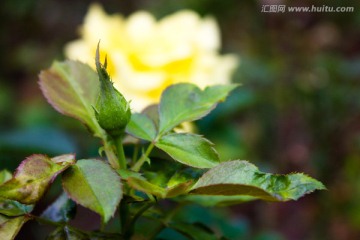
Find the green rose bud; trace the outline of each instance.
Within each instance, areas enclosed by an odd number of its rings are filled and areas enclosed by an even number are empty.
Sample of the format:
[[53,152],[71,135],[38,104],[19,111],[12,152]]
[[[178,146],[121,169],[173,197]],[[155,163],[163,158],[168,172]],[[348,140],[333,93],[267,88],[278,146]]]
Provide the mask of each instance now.
[[100,84],[100,92],[96,103],[95,112],[96,117],[99,124],[108,134],[114,137],[120,136],[124,133],[126,126],[130,120],[131,116],[131,113],[129,104],[120,92],[114,88],[113,84],[107,71],[107,61],[106,57],[103,66],[100,62],[99,51],[99,44],[98,44],[96,52],[95,62],[97,71],[99,76]]

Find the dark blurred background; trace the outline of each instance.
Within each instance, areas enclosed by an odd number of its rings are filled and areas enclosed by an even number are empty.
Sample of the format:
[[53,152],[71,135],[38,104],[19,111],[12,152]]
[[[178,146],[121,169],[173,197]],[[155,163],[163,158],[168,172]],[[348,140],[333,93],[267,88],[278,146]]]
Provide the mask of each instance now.
[[[223,159],[245,159],[258,165],[261,170],[281,173],[304,172],[320,180],[327,186],[328,190],[309,195],[296,202],[276,203],[253,202],[226,209],[215,209],[215,217],[224,216],[232,224],[229,233],[232,239],[335,239],[360,239],[360,2],[352,0],[329,0],[325,1],[285,0],[240,1],[236,0],[185,0],[181,1],[109,0],[101,2],[108,13],[120,13],[126,16],[140,9],[149,10],[159,18],[184,8],[192,9],[203,15],[213,14],[220,26],[223,43],[223,53],[237,53],[240,57],[240,64],[232,80],[243,84],[230,98],[206,118],[197,122],[199,132],[214,142]],[[37,77],[40,70],[48,68],[54,59],[64,60],[63,48],[66,43],[79,37],[77,30],[81,23],[91,1],[72,0],[1,0],[0,8],[0,167],[14,170],[21,160],[34,153],[45,153],[52,156],[75,151],[78,159],[97,156],[98,141],[90,137],[83,126],[75,120],[60,115],[47,104],[38,87]],[[354,12],[340,13],[261,13],[262,6],[267,4],[284,4],[288,6],[354,6]],[[35,223],[27,223],[17,239],[45,239]],[[58,190],[55,186],[50,189],[46,199],[53,199]],[[92,223],[82,222],[84,227]],[[36,211],[42,211],[41,205]]]

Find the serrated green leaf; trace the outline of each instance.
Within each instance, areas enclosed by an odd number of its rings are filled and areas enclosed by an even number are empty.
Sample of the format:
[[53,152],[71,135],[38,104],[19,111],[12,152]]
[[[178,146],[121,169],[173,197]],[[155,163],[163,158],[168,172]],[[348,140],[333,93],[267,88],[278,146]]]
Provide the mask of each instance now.
[[134,178],[136,178],[144,180],[146,179],[141,175],[143,174],[136,172],[126,169],[118,169],[115,171],[117,171],[121,178],[121,179],[126,180],[131,177]]
[[50,68],[41,72],[39,76],[40,79],[39,84],[43,94],[51,105],[59,112],[65,115],[76,118],[86,125],[92,130],[94,134],[100,137],[105,134],[97,122],[92,106],[94,106],[99,92],[99,84],[98,77],[95,71],[89,66],[80,62],[68,60],[63,62],[54,62]]
[[29,220],[29,218],[25,216],[23,216],[12,218],[6,217],[2,215],[0,215],[0,239],[5,240],[12,240],[14,239],[24,223],[28,220]]
[[43,195],[56,176],[75,162],[74,155],[68,154],[66,155],[62,155],[54,158],[50,158],[44,155],[33,155],[24,160],[17,169],[12,179],[11,179],[0,186],[0,196],[5,199],[14,200],[24,204],[32,204],[37,202]]
[[42,213],[41,217],[49,220],[55,222],[67,222],[72,219],[74,218],[76,210],[76,204],[70,199],[68,197],[65,193],[63,193],[49,206],[48,206],[46,210]]
[[[168,183],[170,179],[176,172],[182,168],[184,168],[182,164],[175,161],[163,159],[161,158],[152,158],[152,160],[151,165],[146,165],[142,168],[143,174],[144,177],[150,182],[156,185],[160,186],[164,188],[172,187],[180,182],[178,182],[168,187]],[[186,182],[188,180],[185,180],[181,182]]]
[[151,195],[153,195],[159,198],[171,198],[187,193],[190,189],[191,186],[193,182],[191,181],[180,183],[170,188],[164,188],[148,181],[146,179],[129,177],[127,180],[127,184],[131,187],[137,190],[145,193]]
[[182,183],[190,181],[194,181],[201,177],[204,173],[205,170],[203,169],[197,169],[189,167],[185,168],[183,168],[176,171],[171,177],[167,183],[167,187],[170,188],[175,186],[179,184],[180,183]]
[[122,170],[118,170],[123,179],[129,180],[128,183],[129,186],[135,189],[143,192],[149,195],[153,195],[159,198],[173,198],[187,193],[191,188],[195,180],[205,171],[201,169],[196,169],[189,167],[184,169],[182,164],[176,162],[163,160],[154,158],[151,165],[147,165],[143,170],[145,171],[142,174],[136,173],[126,170],[125,172]]
[[246,161],[235,160],[233,161],[225,162],[210,170],[201,177],[193,187],[191,193],[197,194],[214,195],[223,195],[227,196],[242,195],[250,196],[269,201],[281,201],[296,200],[306,194],[318,190],[325,189],[324,185],[318,181],[300,173],[285,175],[276,175],[260,172],[256,166]]
[[153,195],[160,198],[164,198],[166,194],[166,190],[163,188],[147,181],[142,179],[129,177],[131,178],[126,179],[129,186],[135,189],[148,194]]
[[147,115],[139,113],[133,113],[131,117],[131,119],[128,125],[127,124],[126,132],[138,138],[145,139],[143,140],[151,141],[155,139],[157,132],[154,122],[150,119]]
[[169,154],[172,158],[179,162],[193,167],[200,168],[211,168],[219,164],[219,157],[211,142],[198,135],[192,134],[175,133],[171,133],[161,137],[159,141],[154,145]]
[[189,167],[176,171],[175,173],[169,180],[167,183],[167,191],[166,198],[170,198],[180,196],[178,195],[183,195],[188,193],[195,181],[199,178],[200,174],[200,172],[204,172],[202,170]]
[[224,100],[226,97],[237,85],[219,85],[207,87],[203,91],[193,84],[187,83],[180,83],[169,87],[164,91],[161,97],[159,109],[160,120],[159,133],[161,135],[169,131],[178,125],[183,122],[196,120],[208,114],[216,105],[220,101]]
[[64,172],[62,179],[64,189],[72,200],[87,208],[88,208],[102,216],[103,222],[107,222],[113,215],[122,197],[122,187],[119,176],[109,165],[102,161],[90,159],[86,160],[80,160],[73,166]]
[[180,183],[166,190],[166,194],[165,198],[171,198],[188,193],[193,183],[193,181],[191,180],[187,182]]
[[18,216],[26,214],[31,212],[32,211],[34,206],[32,205],[26,205],[13,200],[2,198],[0,196],[0,214],[3,214],[7,216]]
[[12,177],[11,171],[10,173],[8,170],[3,170],[1,171],[0,172],[0,184],[2,184],[7,181],[11,179]]

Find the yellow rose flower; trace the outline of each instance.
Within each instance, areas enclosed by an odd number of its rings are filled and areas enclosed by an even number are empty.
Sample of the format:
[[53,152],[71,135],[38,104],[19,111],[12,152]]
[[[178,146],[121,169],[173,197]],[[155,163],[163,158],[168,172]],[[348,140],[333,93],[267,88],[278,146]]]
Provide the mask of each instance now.
[[182,82],[191,82],[202,88],[209,85],[229,83],[232,73],[237,65],[237,58],[233,55],[219,55],[220,42],[219,29],[215,20],[210,17],[202,18],[195,12],[188,10],[183,10],[168,16],[158,21],[149,13],[143,11],[135,12],[125,20],[120,14],[107,15],[99,4],[94,4],[90,7],[80,32],[82,38],[69,43],[65,48],[65,53],[69,58],[79,60],[89,64],[95,68],[94,59],[97,44],[100,39],[102,55],[107,54],[108,58],[108,70],[117,89],[124,95],[127,100],[131,100],[131,108],[135,111],[140,111],[148,105],[159,102],[162,91],[171,84]]

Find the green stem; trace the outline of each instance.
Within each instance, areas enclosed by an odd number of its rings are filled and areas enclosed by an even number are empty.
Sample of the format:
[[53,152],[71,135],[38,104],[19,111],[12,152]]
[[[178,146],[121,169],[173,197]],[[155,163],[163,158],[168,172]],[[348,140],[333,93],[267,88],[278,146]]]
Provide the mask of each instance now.
[[120,167],[120,169],[126,169],[126,160],[125,156],[122,142],[123,138],[122,136],[115,138],[115,143],[117,151],[118,158],[118,162]]
[[162,221],[154,230],[150,235],[149,239],[151,240],[156,238],[157,235],[166,227],[167,227],[171,220],[177,213],[182,207],[186,205],[186,203],[179,203],[174,209],[168,213]]
[[129,222],[129,213],[130,215],[128,203],[124,198],[120,203],[119,212],[120,221],[121,227],[121,234],[125,236],[126,236],[127,228],[127,222]]
[[108,160],[111,166],[115,169],[119,169],[120,167],[120,165],[117,157],[114,151],[113,144],[111,144],[111,142],[104,139],[103,141],[104,143],[104,150],[106,154]]
[[135,224],[135,223],[141,215],[155,204],[156,203],[152,202],[146,204],[141,208],[139,210],[134,216],[131,220],[128,225],[130,227],[128,228],[133,228]]
[[129,238],[131,237],[134,231],[135,224],[139,217],[141,217],[144,212],[150,208],[155,204],[154,202],[150,202],[141,207],[131,219],[128,219],[131,221],[127,221],[123,227],[123,234],[125,237],[126,239],[127,237]]
[[103,232],[104,232],[106,225],[104,221],[103,220],[102,218],[101,220],[100,227],[100,231]]
[[141,157],[134,165],[132,168],[133,171],[138,172],[148,157],[154,147],[154,143],[152,142],[148,147],[146,151]]
[[139,144],[136,144],[134,148],[133,158],[132,159],[132,163],[135,163],[136,160],[138,155],[139,149]]

